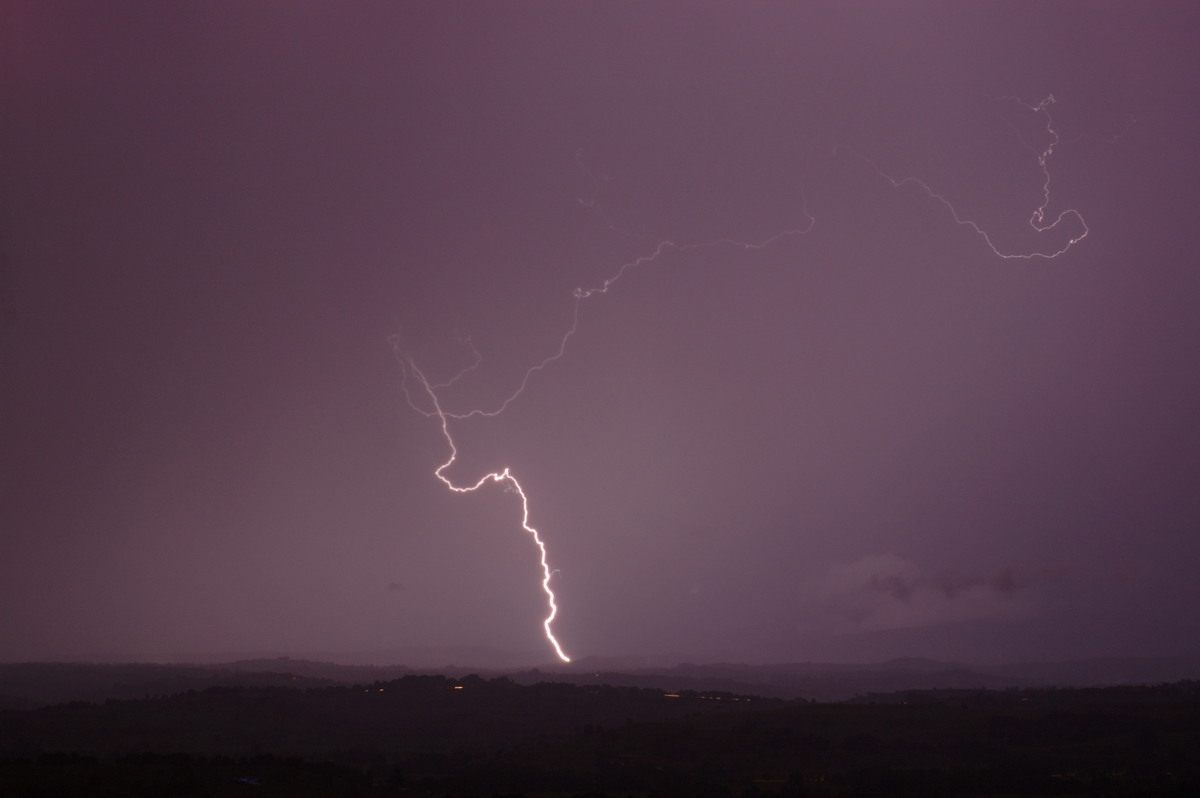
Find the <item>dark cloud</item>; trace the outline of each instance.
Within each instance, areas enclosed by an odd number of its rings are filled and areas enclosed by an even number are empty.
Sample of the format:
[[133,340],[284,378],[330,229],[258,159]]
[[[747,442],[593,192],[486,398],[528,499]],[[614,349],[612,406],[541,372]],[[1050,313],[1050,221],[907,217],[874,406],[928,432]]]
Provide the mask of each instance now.
[[873,573],[864,589],[886,593],[901,601],[909,601],[915,592],[921,590],[934,590],[950,601],[967,591],[977,588],[985,588],[1002,595],[1010,595],[1029,582],[1013,568],[1007,567],[988,575],[967,575],[957,572],[945,572],[926,577],[892,573]]
[[816,605],[835,617],[841,617],[841,630],[908,628],[977,620],[1032,616],[1045,607],[1048,588],[1064,578],[1061,569],[1041,568],[1024,571],[1011,566],[973,573],[956,570],[928,571],[917,563],[893,554],[867,556],[852,562],[836,564],[817,582]]

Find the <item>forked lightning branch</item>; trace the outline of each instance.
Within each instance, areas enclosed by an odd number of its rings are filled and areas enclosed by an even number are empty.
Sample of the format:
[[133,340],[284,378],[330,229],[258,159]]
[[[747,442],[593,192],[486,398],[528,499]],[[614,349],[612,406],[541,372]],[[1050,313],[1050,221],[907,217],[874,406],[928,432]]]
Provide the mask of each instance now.
[[[563,663],[571,660],[553,632],[559,610],[551,583],[553,572],[549,562],[546,543],[538,529],[531,524],[530,500],[525,490],[509,468],[486,473],[472,483],[458,484],[445,473],[456,463],[459,453],[451,429],[451,422],[476,417],[494,417],[504,412],[529,387],[532,377],[566,355],[569,342],[579,328],[581,303],[607,294],[628,270],[652,264],[668,253],[684,253],[724,248],[732,252],[764,249],[784,239],[803,236],[812,230],[816,221],[805,206],[799,210],[805,221],[802,227],[783,230],[760,242],[746,242],[725,238],[702,242],[681,244],[670,240],[655,240],[623,230],[612,223],[594,200],[580,202],[597,214],[611,230],[624,236],[648,241],[647,252],[618,266],[608,278],[592,288],[576,288],[571,296],[573,308],[570,324],[547,356],[526,370],[515,391],[491,408],[449,410],[443,407],[438,392],[468,376],[482,361],[482,356],[472,343],[466,342],[474,357],[473,362],[446,382],[432,383],[410,353],[402,350],[398,337],[389,339],[403,372],[403,389],[409,406],[420,415],[436,420],[449,451],[449,457],[434,469],[433,475],[453,493],[471,493],[495,482],[516,494],[520,501],[520,528],[530,536],[537,547],[541,569],[541,586],[546,596],[547,612],[542,624],[548,642]],[[944,207],[956,225],[967,227],[982,239],[994,256],[1001,258],[1057,258],[1084,239],[1089,231],[1080,212],[1072,208],[1059,212],[1052,221],[1047,221],[1051,185],[1050,159],[1061,140],[1050,115],[1053,96],[1031,105],[1017,100],[1023,108],[1042,117],[1050,143],[1039,149],[1020,139],[1034,157],[1042,175],[1039,201],[1030,215],[1029,224],[1037,233],[1048,233],[1071,219],[1079,229],[1061,246],[1043,251],[1003,252],[994,244],[991,235],[977,222],[962,217],[951,202],[917,177],[896,179],[848,147],[837,147],[833,152],[848,151],[870,167],[896,190],[911,184]]]

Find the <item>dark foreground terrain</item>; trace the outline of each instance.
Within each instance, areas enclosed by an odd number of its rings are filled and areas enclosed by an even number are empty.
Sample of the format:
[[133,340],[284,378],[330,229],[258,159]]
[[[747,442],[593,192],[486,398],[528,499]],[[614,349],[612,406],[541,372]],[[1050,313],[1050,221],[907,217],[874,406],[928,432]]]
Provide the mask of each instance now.
[[156,697],[0,711],[0,796],[408,796],[431,795],[843,796],[892,795],[935,796],[1200,795],[1200,683],[1084,689],[930,690],[873,695],[842,703],[788,701],[714,692],[665,693],[655,689],[550,683],[523,686],[507,678],[413,676],[351,687],[227,686]]

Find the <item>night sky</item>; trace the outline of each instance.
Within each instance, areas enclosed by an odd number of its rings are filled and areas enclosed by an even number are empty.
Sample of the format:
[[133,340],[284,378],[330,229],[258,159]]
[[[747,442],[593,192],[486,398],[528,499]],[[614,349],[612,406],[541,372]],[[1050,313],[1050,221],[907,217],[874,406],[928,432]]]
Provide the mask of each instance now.
[[[519,479],[546,547],[560,611],[553,629],[569,655],[739,661],[866,661],[919,655],[982,663],[1118,655],[1200,655],[1200,278],[1196,216],[1200,187],[1200,14],[1191,3],[848,3],[72,2],[0,0],[0,659],[189,659],[276,653],[365,661],[551,662],[537,549],[521,524],[519,496],[497,484],[456,496],[433,475],[451,452],[411,365],[436,384],[440,407],[453,415],[498,408],[579,321],[560,358],[534,373],[502,415],[447,420],[460,457],[445,474],[463,485],[508,466]],[[573,300],[619,273],[607,292]]]

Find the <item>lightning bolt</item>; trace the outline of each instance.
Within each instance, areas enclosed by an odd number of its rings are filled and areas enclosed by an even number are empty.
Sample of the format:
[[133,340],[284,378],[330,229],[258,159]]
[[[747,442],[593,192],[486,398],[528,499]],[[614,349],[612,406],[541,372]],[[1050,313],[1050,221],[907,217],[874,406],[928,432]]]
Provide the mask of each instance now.
[[[451,432],[451,422],[480,417],[490,418],[501,415],[519,398],[535,376],[565,356],[569,342],[578,333],[583,303],[608,294],[628,271],[653,264],[669,252],[686,253],[709,249],[762,250],[786,238],[804,236],[812,230],[816,221],[803,201],[801,211],[806,221],[802,227],[784,230],[760,241],[748,242],[725,238],[684,244],[631,232],[614,224],[594,197],[578,201],[601,218],[609,230],[626,238],[648,242],[647,252],[619,265],[609,276],[591,287],[576,287],[571,294],[572,310],[570,323],[547,355],[525,371],[516,388],[492,407],[455,410],[445,408],[438,394],[473,372],[484,359],[469,338],[460,341],[472,354],[472,362],[443,383],[430,381],[411,355],[402,350],[398,335],[389,339],[402,371],[402,389],[409,407],[421,415],[436,420],[450,454],[433,472],[438,480],[454,493],[471,493],[493,482],[518,495],[521,505],[521,528],[530,535],[538,549],[542,573],[541,586],[546,596],[548,612],[542,623],[546,638],[562,662],[571,662],[551,628],[559,612],[551,582],[554,571],[548,562],[547,547],[538,529],[530,523],[530,500],[525,490],[509,467],[484,474],[472,483],[457,484],[446,473],[457,461],[459,452]],[[1071,237],[1059,250],[1018,253],[1000,251],[987,231],[977,222],[962,217],[952,203],[922,180],[914,177],[894,178],[851,148],[840,145],[834,147],[834,155],[843,149],[866,163],[896,189],[912,184],[946,208],[956,224],[967,227],[981,237],[993,254],[1004,259],[1056,258],[1087,237],[1089,230],[1081,214],[1075,209],[1064,210],[1047,223],[1051,178],[1048,162],[1061,141],[1048,109],[1055,101],[1052,94],[1032,106],[1015,98],[1006,98],[1043,117],[1050,142],[1039,150],[1017,134],[1022,144],[1034,154],[1043,176],[1040,204],[1034,209],[1028,223],[1038,234],[1051,231],[1070,218],[1076,220],[1082,231]],[[577,152],[576,161],[592,177],[594,185],[608,181],[608,176],[595,177]]]
[[915,177],[895,178],[879,167],[867,157],[844,145],[835,145],[834,152],[846,151],[867,164],[896,189],[909,185],[916,186],[929,197],[945,207],[957,225],[969,228],[984,241],[993,254],[1003,259],[1052,259],[1058,257],[1086,238],[1090,231],[1081,213],[1073,208],[1061,211],[1051,223],[1046,221],[1047,209],[1050,203],[1051,174],[1048,161],[1061,141],[1048,108],[1056,102],[1052,93],[1038,103],[1030,104],[1014,97],[1004,97],[1000,99],[1017,103],[1029,111],[1042,115],[1045,121],[1045,131],[1050,137],[1049,143],[1040,149],[1030,144],[1017,131],[1017,137],[1026,148],[1033,152],[1043,177],[1041,189],[1042,202],[1032,211],[1028,223],[1033,230],[1040,234],[1054,230],[1067,219],[1075,219],[1082,231],[1068,239],[1066,244],[1054,251],[1006,252],[997,247],[989,233],[977,222],[962,217],[951,202],[925,182]]
[[406,374],[411,373],[420,385],[432,404],[433,413],[439,420],[442,434],[450,450],[450,457],[434,471],[434,476],[453,492],[460,493],[474,492],[488,482],[502,483],[518,495],[521,503],[521,526],[532,538],[540,553],[540,564],[543,572],[542,587],[547,597],[549,612],[543,622],[545,634],[557,655],[564,662],[571,661],[554,635],[551,626],[558,612],[554,594],[550,587],[552,572],[548,563],[546,547],[537,529],[530,524],[529,501],[524,489],[509,468],[486,474],[470,485],[457,485],[443,473],[457,461],[458,451],[449,429],[449,415],[442,408],[435,389],[449,386],[478,365],[480,361],[477,350],[475,362],[446,383],[432,384],[410,357],[402,354],[398,349],[399,341],[394,336],[392,340],[393,347],[404,366]]
[[[537,528],[531,525],[528,495],[510,468],[489,472],[470,484],[456,484],[445,472],[457,461],[459,452],[450,429],[451,420],[464,420],[476,417],[495,417],[504,412],[526,389],[532,378],[565,355],[569,343],[579,329],[581,305],[586,301],[607,294],[629,270],[655,262],[669,252],[686,252],[723,247],[746,251],[763,249],[784,238],[803,235],[811,230],[815,222],[805,206],[801,208],[806,221],[804,227],[782,231],[758,242],[746,242],[725,238],[696,243],[680,244],[670,240],[659,240],[648,253],[623,263],[606,279],[591,288],[577,287],[572,293],[572,314],[570,324],[560,337],[556,347],[543,359],[526,370],[516,389],[493,408],[452,411],[443,407],[438,391],[454,384],[478,367],[483,358],[468,338],[463,341],[473,354],[473,362],[444,382],[434,383],[425,375],[412,356],[402,350],[399,335],[388,339],[402,368],[402,388],[408,404],[413,410],[428,418],[436,418],[450,456],[434,470],[434,476],[454,493],[471,493],[490,483],[500,483],[519,496],[521,504],[521,526],[532,538],[538,549],[542,576],[541,585],[547,600],[548,612],[542,624],[547,639],[561,661],[571,661],[552,631],[552,625],[558,613],[555,595],[550,585],[553,572],[549,564],[546,545]],[[584,204],[600,214],[609,228],[628,237],[644,239],[648,237],[618,229],[594,203]],[[422,395],[428,400],[424,404],[416,398]],[[410,387],[410,380],[416,384],[416,388]]]

